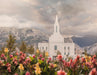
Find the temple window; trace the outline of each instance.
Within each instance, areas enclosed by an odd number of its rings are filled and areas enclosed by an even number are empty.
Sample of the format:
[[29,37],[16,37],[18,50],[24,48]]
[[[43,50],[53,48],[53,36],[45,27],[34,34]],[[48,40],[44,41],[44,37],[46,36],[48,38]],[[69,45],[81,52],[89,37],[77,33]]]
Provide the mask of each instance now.
[[55,45],[54,48],[54,50],[57,50],[57,45]]

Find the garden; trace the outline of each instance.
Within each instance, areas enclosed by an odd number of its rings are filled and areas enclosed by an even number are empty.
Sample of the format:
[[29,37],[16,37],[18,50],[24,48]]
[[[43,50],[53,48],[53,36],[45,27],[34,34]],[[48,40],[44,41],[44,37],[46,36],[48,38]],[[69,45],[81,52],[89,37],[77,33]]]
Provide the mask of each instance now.
[[31,56],[27,56],[26,53],[21,52],[23,51],[17,52],[16,52],[13,54],[9,54],[9,52],[8,48],[5,48],[4,51],[5,52],[1,54],[0,61],[0,75],[97,75],[97,62],[96,55],[92,56],[89,56],[85,55],[84,57],[80,57],[79,55],[74,59],[69,59],[68,61],[63,59],[64,58],[60,55],[59,54],[56,58],[56,60],[52,60],[52,58],[48,57],[43,57],[43,55],[38,53],[37,51],[36,54]]

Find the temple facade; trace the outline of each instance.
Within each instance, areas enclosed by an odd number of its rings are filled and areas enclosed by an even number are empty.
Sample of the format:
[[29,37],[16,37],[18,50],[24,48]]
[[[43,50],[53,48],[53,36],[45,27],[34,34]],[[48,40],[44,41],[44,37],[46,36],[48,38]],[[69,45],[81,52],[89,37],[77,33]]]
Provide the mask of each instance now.
[[41,52],[44,52],[42,51],[48,52],[50,57],[55,58],[56,58],[57,54],[59,53],[65,58],[68,56],[73,57],[71,58],[75,57],[76,54],[75,49],[75,45],[72,40],[72,39],[68,37],[69,38],[65,38],[61,35],[60,31],[60,27],[58,22],[58,18],[56,15],[56,20],[55,21],[53,34],[49,37],[48,42],[46,42],[38,43],[38,47]]

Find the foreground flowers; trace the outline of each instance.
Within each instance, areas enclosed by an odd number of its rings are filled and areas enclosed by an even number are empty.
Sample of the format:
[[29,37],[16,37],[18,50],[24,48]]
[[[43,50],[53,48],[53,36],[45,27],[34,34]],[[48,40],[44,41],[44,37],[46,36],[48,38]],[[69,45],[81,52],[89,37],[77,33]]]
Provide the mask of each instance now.
[[35,69],[35,71],[36,75],[37,75],[41,74],[41,70],[39,66],[39,63],[37,63]]
[[9,52],[8,48],[5,48],[4,52],[7,53]]
[[8,53],[9,51],[6,47],[4,50],[4,53],[1,54],[0,63],[0,75],[7,75],[5,74],[12,75],[97,75],[97,62],[96,55],[92,56],[88,56],[82,57],[78,56],[74,59],[72,59],[64,60],[62,55],[58,55],[56,58],[56,60],[52,60],[51,57],[43,57],[42,53],[41,55],[40,53],[39,55],[39,50],[37,50],[37,52],[38,54],[32,56],[28,56],[24,53],[20,51],[20,53],[17,52],[13,55]]
[[64,71],[61,70],[57,72],[57,75],[66,75]]

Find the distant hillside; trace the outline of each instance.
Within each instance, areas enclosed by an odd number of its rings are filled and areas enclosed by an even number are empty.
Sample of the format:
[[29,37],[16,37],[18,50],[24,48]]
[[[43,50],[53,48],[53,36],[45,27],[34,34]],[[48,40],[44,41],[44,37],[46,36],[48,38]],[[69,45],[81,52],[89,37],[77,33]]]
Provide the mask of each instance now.
[[97,35],[87,35],[83,37],[72,37],[73,41],[81,47],[89,46],[95,44],[93,43],[97,43]]
[[[33,44],[32,45],[35,43],[37,44],[38,42],[47,41],[48,41],[49,35],[47,32],[44,32],[41,30],[33,28],[21,28],[23,29],[13,28],[1,27],[0,30],[0,47],[4,45],[5,44],[8,37],[9,33],[14,34],[12,35],[16,36],[17,41],[16,41],[18,44],[19,45],[22,40],[27,41],[25,42],[29,45]],[[74,42],[75,43],[81,47],[79,48],[91,45],[95,43],[97,43],[97,36],[91,36],[87,35],[89,36],[79,37],[75,37],[73,36],[72,38]]]
[[32,44],[44,41],[45,41],[49,40],[47,39],[48,35],[44,32],[42,32],[36,29],[32,28],[25,28],[21,29],[13,28],[0,28],[0,46],[3,46],[5,44],[9,34],[11,33],[12,34],[16,37],[17,41],[16,42],[20,44],[20,43],[22,40],[26,41],[27,44]]
[[86,49],[88,54],[95,55],[93,54],[97,53],[97,43],[94,44],[83,48]]

